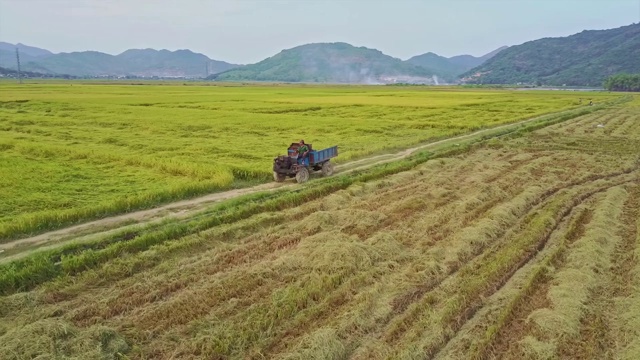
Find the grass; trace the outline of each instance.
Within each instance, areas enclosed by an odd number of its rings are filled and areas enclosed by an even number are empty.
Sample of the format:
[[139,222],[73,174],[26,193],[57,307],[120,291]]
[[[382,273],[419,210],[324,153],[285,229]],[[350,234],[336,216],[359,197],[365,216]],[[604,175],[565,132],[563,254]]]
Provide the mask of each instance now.
[[71,275],[99,265],[124,254],[146,250],[150,247],[164,242],[201,231],[218,225],[230,223],[264,212],[282,210],[300,205],[358,183],[382,178],[389,175],[408,170],[431,159],[469,151],[473,143],[515,131],[520,134],[536,129],[542,124],[551,124],[592,111],[593,107],[569,113],[544,117],[536,122],[513,129],[496,130],[481,137],[473,137],[452,145],[443,144],[436,152],[424,152],[413,156],[406,160],[378,166],[350,175],[336,176],[293,191],[287,190],[270,193],[261,193],[249,195],[214,206],[207,211],[187,221],[168,221],[161,224],[140,228],[129,229],[95,240],[69,244],[52,250],[40,252],[23,260],[15,261],[0,267],[0,294],[27,289],[53,278],[64,274]]
[[[623,190],[637,187],[640,174],[636,148],[640,135],[637,111],[628,102],[603,109],[552,116],[526,125],[480,135],[457,146],[451,143],[400,161],[312,182],[288,192],[254,194],[215,206],[195,217],[131,229],[85,243],[71,243],[52,252],[42,251],[1,267],[6,280],[23,282],[0,285],[0,353],[9,354],[9,359],[52,354],[51,345],[60,350],[58,357],[111,358],[274,358],[287,359],[318,358],[391,359],[446,355],[447,344],[458,344],[455,358],[481,358],[514,352],[491,352],[503,331],[519,320],[515,316],[534,294],[546,295],[544,284],[555,278],[554,286],[567,290],[591,284],[566,275],[579,268],[601,280],[614,273],[605,263],[621,263],[612,251],[623,240],[637,254],[637,220]],[[629,295],[616,300],[622,315],[612,319],[612,329],[633,331],[637,312],[635,283],[620,281]],[[620,338],[614,354],[631,359],[637,345],[634,337]],[[572,312],[572,320],[552,331],[582,337],[580,316]],[[518,327],[506,334],[508,343],[517,345],[527,336],[540,334],[532,328]],[[559,347],[548,346],[546,337],[531,345],[553,357],[561,357]],[[633,278],[638,264],[628,267],[619,266],[621,279]],[[28,269],[32,261],[34,272],[17,277],[5,271]],[[591,125],[599,121],[614,129],[608,134]],[[588,291],[578,300],[587,305],[593,303]],[[458,339],[467,333],[479,346]],[[558,301],[562,308],[576,308],[574,303]],[[24,339],[34,339],[34,346],[26,349]]]
[[3,347],[4,356],[19,358],[76,358],[80,356],[87,359],[120,359],[122,355],[131,349],[124,339],[111,329],[100,326],[93,327],[87,331],[79,331],[79,329],[59,320],[49,319],[18,329],[11,329],[3,336],[12,340]]
[[[637,202],[627,201],[625,217],[619,218],[626,194],[624,187],[618,186],[607,191],[606,196],[596,193],[598,199],[581,204],[573,221],[560,225],[547,245],[533,261],[515,275],[504,288],[495,293],[473,320],[466,324],[454,340],[450,342],[440,358],[464,357],[471,358],[619,358],[630,342],[626,334],[628,330],[618,327],[626,324],[617,317],[621,310],[613,310],[613,305],[623,299],[634,288],[627,279],[632,278],[627,264],[634,259],[628,250],[637,248],[636,240]],[[559,125],[537,132],[546,136],[559,130],[573,132],[592,120],[588,117],[583,120]],[[635,154],[618,139],[617,146],[600,147],[600,152]],[[626,119],[615,124],[624,127],[632,120],[626,117],[628,109],[610,117],[609,127],[618,119]],[[637,189],[636,180],[625,185],[629,189]],[[582,150],[596,156],[588,143]],[[612,247],[617,247],[616,254],[612,254]],[[625,234],[627,228],[635,229]],[[593,132],[602,141],[600,134]],[[637,127],[631,131],[637,134]]]
[[637,279],[640,279],[640,255],[640,217],[636,222],[636,236],[635,249],[633,255],[635,262],[635,266],[631,269],[630,273],[633,280],[630,296],[623,298],[617,299],[616,308],[620,310],[619,331],[624,334],[624,338],[620,339],[617,345],[621,347],[621,359],[634,359],[640,357],[640,334],[638,329],[640,329],[640,281]]
[[[413,318],[410,328],[420,330],[412,332],[408,331],[410,340],[421,344],[415,349],[402,345],[398,356],[405,358],[417,355],[415,352],[435,355],[450,338],[449,332],[440,330],[448,328],[456,332],[465,320],[460,318],[461,314],[473,312],[479,307],[487,291],[502,286],[503,279],[509,279],[523,264],[527,263],[537,247],[544,246],[548,238],[566,212],[571,209],[580,198],[578,189],[573,189],[555,197],[552,201],[538,208],[517,226],[523,230],[514,234],[506,234],[504,240],[481,256],[469,262],[456,274],[442,284],[442,289],[436,289],[434,298],[425,298],[425,302],[443,304],[420,317],[410,313],[406,315]],[[425,304],[416,303],[415,309],[423,308]],[[401,318],[396,320],[406,326],[407,321]],[[589,190],[589,194],[596,190]]]
[[[575,242],[567,255],[564,266],[554,275],[553,286],[549,289],[548,296],[551,306],[543,309],[537,309],[529,315],[528,320],[534,324],[536,329],[533,333],[538,336],[523,339],[523,353],[529,354],[528,358],[546,358],[545,353],[555,354],[560,344],[580,335],[580,322],[593,291],[599,283],[606,280],[603,276],[611,266],[611,257],[616,244],[622,239],[614,232],[620,226],[618,218],[621,212],[620,204],[626,199],[626,192],[620,188],[613,188],[606,193],[606,198],[595,210],[593,217],[584,236]],[[541,354],[538,349],[545,349]]]
[[[21,86],[2,84],[0,95],[0,199],[0,242],[87,220],[149,207],[174,200],[270,180],[272,157],[284,152],[289,143],[303,137],[318,148],[339,144],[341,162],[466,132],[576,107],[582,94],[563,92],[545,94],[515,91],[372,87],[272,86],[182,86],[171,84],[160,86],[98,85],[90,83],[31,84]],[[596,103],[610,99],[612,95],[595,93]]]
[[[355,183],[379,178],[408,169],[431,158],[432,154],[426,153],[410,160],[379,166],[369,171],[365,171],[355,176],[340,176],[294,191],[282,191],[272,194],[258,194],[245,196],[238,199],[215,206],[207,212],[188,222],[170,221],[157,227],[128,230],[89,242],[71,243],[53,250],[40,252],[23,260],[15,261],[0,267],[0,293],[25,289],[62,274],[73,274],[96,266],[123,254],[145,250],[154,245],[201,231],[219,225],[234,222],[262,212],[282,210],[297,206],[347,187]],[[468,150],[467,147],[455,147],[455,149],[446,151],[445,155]]]
[[603,357],[610,357],[616,353],[618,358],[633,359],[640,355],[637,341],[638,335],[637,328],[638,310],[637,286],[634,280],[637,275],[636,269],[638,262],[638,226],[640,219],[640,183],[626,188],[628,197],[619,220],[614,237],[619,240],[612,258],[611,270],[592,293],[592,300],[587,304],[581,327],[581,337],[591,340],[586,342],[587,346],[566,342],[562,353],[584,357],[592,355]]

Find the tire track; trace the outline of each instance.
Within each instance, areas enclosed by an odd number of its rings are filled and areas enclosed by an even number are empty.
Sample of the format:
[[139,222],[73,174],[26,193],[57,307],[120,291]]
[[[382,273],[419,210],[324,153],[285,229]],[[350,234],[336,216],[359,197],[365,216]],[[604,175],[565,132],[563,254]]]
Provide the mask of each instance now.
[[[6,243],[0,245],[0,251],[23,246],[40,245],[54,241],[66,241],[72,238],[79,239],[100,234],[107,234],[122,228],[123,224],[133,222],[140,224],[153,224],[169,218],[186,218],[203,209],[213,203],[263,191],[273,191],[280,188],[294,186],[294,183],[288,182],[284,183],[268,183],[246,188],[216,193],[192,199],[179,201],[154,208],[101,219],[45,233],[35,236],[21,239]],[[552,114],[549,114],[517,122],[480,130],[467,134],[453,137],[410,148],[394,154],[379,155],[343,164],[336,166],[336,173],[348,173],[399,160],[404,159],[419,151],[452,142],[464,140],[488,133],[512,128],[516,129],[521,126],[544,118],[549,116],[575,112],[575,108]],[[103,229],[96,231],[91,231],[91,229]]]
[[[443,343],[434,343],[424,348],[424,353],[429,357],[433,356],[440,351],[443,347],[463,325],[467,321],[480,309],[484,298],[490,296],[504,286],[514,273],[530,261],[546,244],[552,232],[556,230],[560,222],[577,206],[583,201],[594,194],[605,191],[609,188],[634,180],[625,179],[624,173],[621,180],[614,179],[613,183],[610,183],[571,197],[568,206],[561,207],[555,216],[556,221],[553,227],[545,227],[538,241],[534,244],[526,245],[518,251],[518,258],[511,260],[502,275],[487,283],[482,283],[478,289],[480,292],[470,297],[465,296],[463,301],[466,305],[457,314],[448,325],[449,329]],[[493,266],[494,260],[501,252],[506,251],[501,246],[495,245],[492,249],[473,260],[452,276],[462,276],[467,275],[472,277],[479,273],[483,266]],[[403,332],[411,328],[416,320],[415,315],[401,320],[402,326],[389,334],[387,341],[393,343],[399,336],[398,331]],[[531,222],[536,217],[526,216]],[[455,286],[450,286],[455,289]]]
[[[525,221],[527,215],[531,213],[541,204],[545,202],[560,191],[571,188],[581,186],[599,180],[607,180],[628,174],[636,170],[629,170],[600,177],[596,176],[589,176],[582,180],[565,185],[560,185],[554,188],[547,190],[527,208],[526,213],[522,215],[519,222],[511,227],[506,228],[496,235],[498,239],[500,238],[511,229],[518,228],[522,226],[521,222]],[[415,292],[409,294],[405,294],[405,297],[413,298],[417,300],[419,298],[439,284],[433,284],[429,283]],[[474,254],[471,259],[466,260],[468,261],[475,260],[478,256],[482,255],[482,248],[480,251]],[[397,306],[401,313],[411,304],[409,303],[405,305]],[[458,270],[456,269],[447,275],[452,275]],[[404,303],[403,301],[399,301],[399,303]],[[459,265],[463,265],[462,261]]]
[[[549,271],[551,266],[555,267],[561,265],[568,245],[579,238],[584,230],[584,225],[590,221],[591,213],[588,209],[583,208],[578,215],[569,214],[551,234],[546,246],[528,263],[516,272],[500,290],[493,294],[488,303],[479,310],[476,317],[472,318],[461,330],[464,335],[455,345],[455,337],[445,348],[449,347],[447,354],[451,353],[451,345],[457,346],[457,351],[470,352],[467,356],[482,359],[499,357],[514,358],[520,358],[524,355],[512,353],[521,334],[531,328],[526,319],[526,315],[535,309],[550,306],[547,296],[551,278]],[[571,217],[577,218],[569,225]]]
[[[277,252],[283,251],[294,246],[304,237],[313,235],[314,231],[306,231],[276,238],[267,236],[260,236],[259,241],[255,241],[251,236],[244,242],[233,248],[228,248],[212,257],[207,257],[209,250],[199,256],[203,261],[195,261],[192,257],[187,264],[180,264],[179,268],[170,273],[161,273],[151,279],[142,280],[137,277],[147,277],[143,274],[128,277],[121,282],[125,284],[117,283],[118,287],[126,286],[119,294],[115,294],[109,299],[105,299],[108,310],[98,313],[96,309],[85,310],[94,316],[99,316],[101,320],[107,320],[114,317],[130,314],[140,308],[172,301],[173,295],[183,292],[197,291],[198,287],[210,281],[210,277],[215,276],[220,273],[233,271],[242,267],[248,267],[267,258]],[[270,226],[278,225],[290,221],[300,221],[316,211],[313,208],[287,217],[282,217],[275,222],[270,222]],[[140,284],[145,284],[145,288],[154,288],[151,292],[136,289]],[[87,315],[78,315],[78,320],[84,321]],[[177,278],[172,281],[167,280],[173,276]],[[195,271],[204,267],[204,272]],[[114,282],[114,277],[109,277],[109,281]],[[189,275],[185,280],[185,274]],[[148,264],[150,268],[152,264]]]
[[631,271],[637,263],[634,253],[636,246],[637,229],[635,222],[640,216],[640,187],[634,186],[630,196],[624,206],[622,218],[622,226],[618,232],[621,236],[621,241],[618,245],[612,258],[614,262],[607,280],[593,291],[594,295],[587,308],[585,316],[582,320],[579,337],[566,343],[559,349],[559,353],[570,358],[613,358],[615,349],[625,345],[620,343],[623,334],[615,334],[615,322],[617,318],[615,302],[615,298],[628,296],[631,292],[630,285],[633,279]]
[[[308,315],[298,319],[291,324],[287,324],[285,331],[282,331],[280,335],[275,337],[270,344],[260,350],[260,353],[264,355],[272,354],[281,352],[287,346],[293,343],[295,338],[302,335],[307,327],[304,325],[312,322],[315,328],[321,327],[325,324],[333,320],[331,314],[340,312],[348,303],[344,297],[343,292],[349,293],[354,290],[354,284],[359,284],[358,287],[373,285],[372,281],[365,284],[361,281],[357,281],[343,290],[338,289],[325,300],[315,308],[304,312]],[[490,211],[485,207],[480,205],[481,211]],[[407,185],[401,185],[401,189],[406,189]],[[395,192],[387,194],[395,196]],[[534,161],[537,159],[531,158],[530,161]],[[372,236],[369,232],[366,236]],[[405,218],[403,224],[408,220]],[[375,231],[379,230],[376,227]]]
[[[509,231],[523,228],[523,224],[530,220],[532,215],[539,211],[540,207],[550,200],[555,194],[564,189],[590,185],[594,182],[605,180],[616,180],[616,177],[624,177],[635,170],[630,169],[602,176],[588,176],[578,181],[561,185],[556,188],[549,189],[533,203],[529,205],[524,215],[520,213],[518,222],[502,230],[498,236],[499,240],[494,241],[489,249],[482,247],[469,258],[463,259],[455,266],[448,270],[445,276],[435,278],[395,299],[392,303],[393,309],[387,317],[380,321],[370,336],[383,341],[393,347],[396,341],[400,339],[401,335],[412,327],[422,306],[412,306],[420,301],[425,302],[425,306],[430,309],[433,305],[432,301],[427,294],[435,291],[446,283],[454,281],[452,277],[461,276],[461,271],[472,275],[475,271],[473,267],[486,263],[486,259],[501,249],[504,244],[503,235]],[[547,236],[543,237],[542,245],[532,246],[524,251],[525,256],[509,269],[506,275],[492,282],[476,299],[483,298],[489,296],[500,288],[506,283],[513,273],[526,264],[544,245],[544,241],[548,240],[549,232],[547,232]],[[472,317],[479,307],[480,303],[473,303],[458,314],[457,318],[451,326],[456,329],[460,328],[466,320]],[[444,344],[443,343],[426,351],[431,356],[435,355]],[[561,214],[561,218],[571,211],[573,206]],[[581,200],[586,196],[582,195],[577,199]],[[600,187],[597,191],[604,191]]]
[[[485,305],[483,299],[493,295],[503,288],[516,273],[519,270],[535,258],[537,254],[545,248],[553,233],[560,229],[561,224],[565,223],[568,218],[575,208],[591,197],[597,194],[602,193],[612,188],[631,182],[636,180],[623,179],[582,193],[573,198],[568,205],[561,209],[555,216],[555,223],[552,227],[548,227],[535,246],[525,250],[523,255],[499,278],[474,300],[470,301],[470,305],[464,309],[453,325],[451,325],[452,333],[458,333],[464,325],[467,322]],[[446,348],[446,343],[443,346],[427,353],[429,357],[439,353]],[[485,346],[480,346],[480,354],[484,353]],[[451,341],[455,335],[448,336],[447,342]],[[483,267],[483,261],[478,264]]]
[[[516,352],[518,341],[523,338],[525,334],[532,330],[527,320],[527,316],[534,310],[551,306],[547,294],[551,284],[552,277],[547,269],[539,269],[539,275],[534,276],[528,289],[525,288],[525,294],[516,294],[522,296],[515,304],[504,321],[505,325],[499,329],[492,340],[486,344],[480,352],[480,358],[488,359],[507,358],[518,358],[523,355]],[[562,235],[565,243],[557,245],[561,247],[555,254],[550,254],[549,263],[555,268],[560,268],[564,261],[565,253],[568,247],[585,234],[587,226],[592,219],[593,213],[589,208],[584,208],[579,214],[575,216],[575,220],[567,227],[566,233]],[[544,258],[540,261],[544,264]]]

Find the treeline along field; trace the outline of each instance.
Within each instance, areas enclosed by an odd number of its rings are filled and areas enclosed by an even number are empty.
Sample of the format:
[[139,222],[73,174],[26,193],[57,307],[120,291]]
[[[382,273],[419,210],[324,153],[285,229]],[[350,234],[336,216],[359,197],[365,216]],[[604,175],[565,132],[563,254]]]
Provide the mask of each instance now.
[[[302,138],[319,148],[339,144],[341,152],[338,161],[344,161],[440,138],[579,106],[578,98],[585,95],[574,93],[540,93],[509,91],[480,91],[444,89],[375,87],[251,86],[102,85],[74,83],[13,85],[3,82],[0,86],[0,231],[0,241],[59,227],[80,221],[151,206],[160,203],[270,179],[272,157],[284,152],[289,143]],[[598,102],[608,98],[607,94],[588,94]]]
[[193,221],[200,228],[167,226],[114,240],[106,236],[102,243],[79,243],[50,258],[37,254],[0,267],[0,351],[10,359],[33,358],[43,354],[58,357],[158,359],[417,359],[554,359],[558,358],[635,359],[640,358],[640,214],[640,97],[633,101],[566,120],[560,117],[488,140],[449,147],[357,173],[309,183],[289,192],[263,194],[260,201],[216,206],[209,215]]

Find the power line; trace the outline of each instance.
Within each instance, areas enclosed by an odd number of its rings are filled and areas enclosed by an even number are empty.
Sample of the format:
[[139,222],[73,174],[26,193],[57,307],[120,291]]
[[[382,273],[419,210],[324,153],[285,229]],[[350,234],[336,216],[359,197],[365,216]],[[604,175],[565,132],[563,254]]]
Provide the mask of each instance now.
[[19,50],[16,46],[16,58],[17,64],[18,80],[21,85],[22,83],[21,70],[20,63]]

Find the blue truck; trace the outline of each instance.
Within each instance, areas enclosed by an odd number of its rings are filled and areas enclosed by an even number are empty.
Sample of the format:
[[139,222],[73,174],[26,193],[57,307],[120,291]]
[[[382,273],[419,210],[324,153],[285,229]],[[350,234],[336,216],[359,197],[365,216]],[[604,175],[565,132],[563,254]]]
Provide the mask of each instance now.
[[334,168],[330,160],[338,155],[338,145],[321,150],[314,150],[311,144],[306,144],[309,148],[308,154],[303,158],[298,159],[298,149],[300,145],[297,143],[293,143],[289,146],[287,155],[280,155],[274,159],[273,170],[274,180],[278,182],[286,181],[286,179],[295,177],[298,183],[306,182],[309,178],[311,171],[321,171],[324,176],[329,176],[333,174]]

